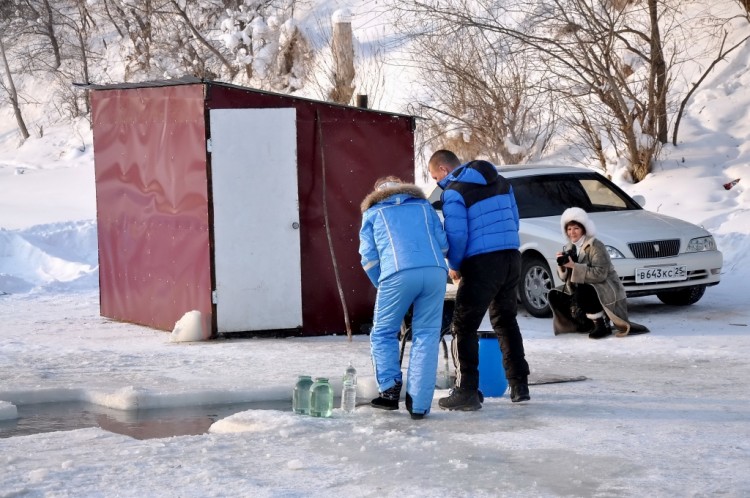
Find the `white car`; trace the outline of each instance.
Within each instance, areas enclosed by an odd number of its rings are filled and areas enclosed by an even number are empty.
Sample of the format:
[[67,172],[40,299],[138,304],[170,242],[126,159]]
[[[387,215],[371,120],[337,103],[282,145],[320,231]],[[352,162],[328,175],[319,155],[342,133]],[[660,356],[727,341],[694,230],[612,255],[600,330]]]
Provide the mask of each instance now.
[[[598,239],[604,243],[629,297],[655,295],[666,305],[688,305],[696,303],[704,294],[706,287],[719,284],[723,257],[710,233],[701,227],[675,218],[644,210],[645,199],[640,195],[632,198],[601,174],[586,168],[557,166],[503,166],[498,168],[499,173],[511,182],[519,209],[522,273],[518,297],[532,317],[546,317],[551,315],[547,294],[550,289],[562,284],[557,274],[555,254],[561,250],[566,240],[561,231],[560,217],[564,210],[574,206],[584,209],[596,225]],[[441,189],[437,187],[428,198],[439,211]]]

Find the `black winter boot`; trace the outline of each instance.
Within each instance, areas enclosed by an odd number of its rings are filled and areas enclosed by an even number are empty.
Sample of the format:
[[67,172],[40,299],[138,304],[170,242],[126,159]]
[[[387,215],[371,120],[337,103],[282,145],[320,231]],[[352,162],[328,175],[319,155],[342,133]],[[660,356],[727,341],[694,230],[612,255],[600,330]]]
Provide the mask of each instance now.
[[399,406],[400,393],[402,386],[402,382],[396,382],[396,384],[390,388],[380,393],[380,397],[371,400],[371,406],[375,408],[387,410],[398,410]]
[[577,326],[577,332],[587,334],[592,332],[595,328],[594,321],[584,316],[583,319],[576,322]]
[[449,396],[440,399],[438,405],[439,403],[440,408],[448,410],[475,411],[481,409],[482,405],[479,398],[479,394],[478,390],[464,389],[459,387],[455,387],[450,392]]
[[603,317],[600,317],[593,320],[594,322],[594,330],[589,333],[589,338],[594,339],[600,339],[611,335],[611,330],[609,326],[605,321]]
[[510,385],[510,397],[512,402],[516,403],[530,400],[530,395],[528,385],[528,381],[526,377],[516,379],[512,379],[509,381]]

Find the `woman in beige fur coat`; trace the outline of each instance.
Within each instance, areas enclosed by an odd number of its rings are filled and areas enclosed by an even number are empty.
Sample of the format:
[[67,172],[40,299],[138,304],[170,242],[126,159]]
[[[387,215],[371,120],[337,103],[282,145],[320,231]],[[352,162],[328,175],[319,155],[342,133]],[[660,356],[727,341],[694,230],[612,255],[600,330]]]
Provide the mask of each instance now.
[[562,252],[557,253],[559,267],[556,270],[565,284],[549,292],[549,300],[553,313],[553,327],[555,334],[571,332],[587,332],[592,339],[600,339],[611,335],[611,330],[605,317],[609,319],[618,331],[617,336],[631,335],[650,332],[645,326],[629,321],[627,311],[626,294],[603,243],[595,238],[596,231],[594,223],[583,209],[574,207],[566,210],[561,217],[561,229],[569,241]]

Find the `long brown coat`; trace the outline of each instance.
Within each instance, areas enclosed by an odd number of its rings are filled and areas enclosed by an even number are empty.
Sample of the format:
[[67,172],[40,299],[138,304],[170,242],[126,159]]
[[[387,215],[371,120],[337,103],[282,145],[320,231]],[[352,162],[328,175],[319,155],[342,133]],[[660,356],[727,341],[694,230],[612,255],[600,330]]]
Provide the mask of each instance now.
[[[625,336],[631,333],[641,333],[649,331],[645,326],[629,321],[627,310],[626,292],[621,283],[603,243],[594,237],[586,236],[573,269],[562,267],[557,268],[558,273],[565,283],[549,293],[560,292],[570,295],[573,293],[571,284],[590,284],[595,290],[605,312],[618,332],[616,336]],[[550,302],[553,313],[553,329],[556,335],[562,333],[577,332],[577,325],[567,317],[571,314],[555,308],[554,302],[561,302],[552,296]],[[569,242],[564,249],[569,251],[574,245]]]

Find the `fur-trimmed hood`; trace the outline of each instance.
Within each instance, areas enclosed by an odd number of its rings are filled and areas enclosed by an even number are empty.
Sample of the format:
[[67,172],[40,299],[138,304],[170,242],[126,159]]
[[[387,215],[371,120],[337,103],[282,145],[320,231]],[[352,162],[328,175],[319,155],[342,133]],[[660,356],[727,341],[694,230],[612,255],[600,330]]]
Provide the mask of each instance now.
[[361,210],[363,213],[368,209],[377,203],[381,202],[394,195],[400,194],[419,199],[426,199],[426,196],[420,188],[413,184],[399,184],[398,186],[385,188],[381,190],[376,190],[367,195],[361,204]]
[[565,227],[570,221],[575,221],[581,224],[586,229],[586,237],[595,237],[596,233],[596,228],[594,222],[589,217],[587,213],[582,209],[578,207],[572,207],[565,210],[561,216],[560,220],[561,232],[566,239],[567,235]]

